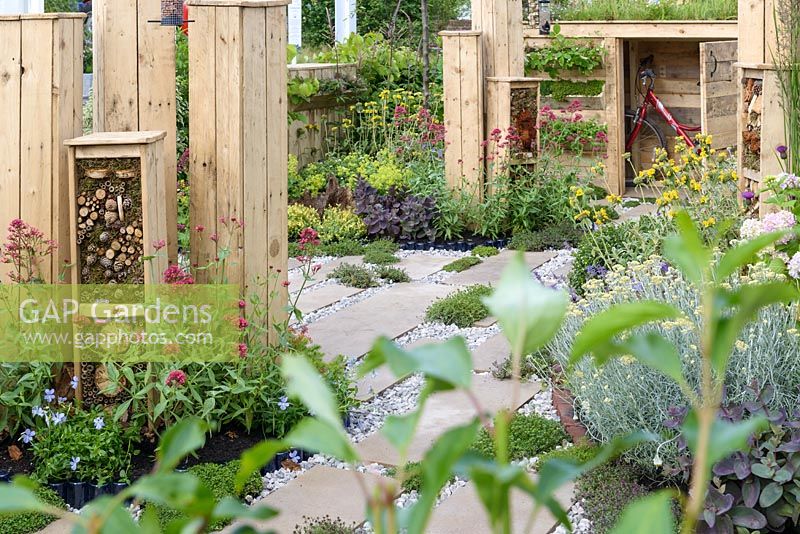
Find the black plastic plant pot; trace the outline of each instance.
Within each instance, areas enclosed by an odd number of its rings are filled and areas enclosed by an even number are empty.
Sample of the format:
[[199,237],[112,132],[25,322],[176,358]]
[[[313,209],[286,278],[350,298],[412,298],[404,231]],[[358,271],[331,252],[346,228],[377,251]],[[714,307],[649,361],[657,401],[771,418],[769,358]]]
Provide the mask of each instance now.
[[458,251],[465,252],[469,250],[468,245],[466,241],[462,240],[462,241],[457,242],[456,247]]
[[128,483],[120,482],[110,483],[112,494],[113,495],[117,495],[123,491],[128,488],[129,484]]
[[92,485],[94,490],[94,494],[95,498],[97,498],[106,495],[113,496],[114,494],[113,484],[109,483],[100,485],[96,484]]
[[4,470],[0,470],[0,483],[7,483],[11,481],[11,473],[7,471]]
[[63,482],[58,482],[54,483],[48,483],[47,486],[54,492],[63,500],[67,503],[67,483]]
[[352,419],[349,413],[343,416],[342,421],[343,425],[345,429],[349,429],[352,425]]
[[66,486],[66,497],[65,501],[71,506],[76,509],[81,509],[94,498],[94,484],[83,482],[68,482]]
[[403,249],[406,250],[415,250],[417,245],[418,244],[414,241],[408,241],[403,244]]

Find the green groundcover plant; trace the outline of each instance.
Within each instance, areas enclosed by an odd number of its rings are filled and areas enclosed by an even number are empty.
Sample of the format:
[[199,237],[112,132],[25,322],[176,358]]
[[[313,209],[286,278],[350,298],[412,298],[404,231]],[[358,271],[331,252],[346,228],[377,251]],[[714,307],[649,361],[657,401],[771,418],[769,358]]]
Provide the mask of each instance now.
[[491,295],[492,290],[489,286],[481,285],[474,285],[465,289],[459,290],[431,304],[426,312],[426,320],[440,322],[446,324],[452,324],[462,328],[472,326],[475,322],[485,318],[489,315],[489,310],[482,299]]
[[[760,309],[797,298],[796,288],[777,281],[738,287],[728,285],[726,279],[754,260],[758,252],[782,237],[778,233],[735,247],[715,262],[686,214],[677,217],[680,234],[667,239],[664,253],[700,293],[701,368],[696,390],[690,386],[673,341],[640,328],[650,323],[678,319],[684,315],[680,309],[658,300],[642,300],[618,304],[588,320],[574,341],[568,365],[576,365],[591,353],[598,368],[626,355],[658,372],[687,394],[689,410],[677,429],[686,441],[692,458],[690,490],[687,496],[671,489],[655,492],[627,506],[614,528],[615,533],[641,532],[644,516],[649,534],[672,534],[676,529],[673,505],[681,506],[681,533],[692,534],[702,513],[713,464],[747,447],[748,438],[768,424],[763,416],[732,423],[719,418],[723,388],[719,377],[729,372],[730,355],[742,327],[754,320]],[[463,337],[406,351],[385,338],[378,339],[358,370],[362,376],[385,364],[398,377],[420,372],[426,379],[416,407],[407,414],[389,416],[379,432],[397,451],[403,466],[428,398],[440,391],[462,391],[475,400],[475,418],[445,431],[423,454],[421,487],[418,501],[399,511],[393,503],[401,482],[390,478],[364,493],[369,521],[376,533],[424,532],[440,491],[454,472],[472,480],[493,532],[511,533],[511,490],[522,492],[564,524],[570,520],[553,495],[560,486],[603,464],[618,452],[653,437],[642,433],[620,437],[600,448],[596,457],[582,464],[556,459],[543,464],[535,481],[522,467],[509,462],[509,433],[513,412],[503,410],[491,417],[471,390],[473,377],[471,356]],[[190,473],[174,473],[181,458],[203,445],[205,431],[196,419],[184,419],[166,431],[158,450],[156,470],[118,495],[95,500],[77,517],[39,501],[29,481],[19,478],[9,485],[0,485],[0,513],[38,511],[67,518],[85,531],[150,532],[157,528],[157,517],[146,511],[137,524],[121,505],[131,496],[174,508],[188,517],[175,527],[196,533],[218,519],[270,519],[276,512],[265,506],[244,507],[232,496],[217,502],[211,490]],[[247,479],[279,451],[294,447],[326,454],[355,466],[362,460],[345,431],[333,391],[309,361],[286,354],[280,364],[290,397],[315,414],[300,421],[283,440],[266,440],[243,454],[235,482],[236,492],[242,491]],[[514,384],[509,405],[520,404],[519,371],[521,356],[535,352],[557,333],[569,303],[565,293],[545,288],[533,280],[521,256],[509,265],[496,291],[485,301],[512,347]],[[493,430],[495,457],[491,458],[469,451],[481,427]]]

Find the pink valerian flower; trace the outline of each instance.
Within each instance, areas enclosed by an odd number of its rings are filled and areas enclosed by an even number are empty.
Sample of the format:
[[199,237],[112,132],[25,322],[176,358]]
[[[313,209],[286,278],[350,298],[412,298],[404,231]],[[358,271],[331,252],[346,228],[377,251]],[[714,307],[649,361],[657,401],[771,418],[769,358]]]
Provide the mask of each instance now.
[[201,225],[196,225],[194,228],[195,231],[199,233],[200,233],[204,232],[205,228],[205,226]]
[[172,370],[168,375],[165,381],[165,385],[170,386],[181,386],[185,385],[187,378],[186,374],[180,370]]
[[238,303],[239,310],[240,309],[245,309],[246,307],[246,303],[245,301],[240,299]]
[[163,272],[163,282],[168,284],[179,285],[187,285],[194,284],[194,280],[191,274],[187,272],[177,264],[172,264]]
[[290,281],[286,280],[285,280],[281,282],[282,287],[288,288],[290,285]]
[[394,115],[395,120],[398,120],[403,118],[407,116],[408,114],[408,110],[405,106],[399,105],[395,106]]
[[182,173],[187,171],[189,166],[189,161],[190,153],[188,148],[183,151],[177,163],[177,172]]
[[247,344],[243,343],[239,343],[238,346],[238,351],[239,357],[243,359],[247,357],[248,352],[248,348]]
[[302,247],[306,245],[319,245],[320,241],[318,233],[312,228],[305,228],[300,232],[299,241],[299,245]]
[[569,113],[574,113],[582,110],[582,105],[581,101],[576,99],[572,101],[565,111]]
[[55,241],[46,239],[43,232],[20,219],[13,219],[9,225],[6,243],[2,247],[2,256],[0,256],[0,262],[14,265],[15,269],[8,275],[14,283],[28,283],[41,281],[39,265],[48,256],[55,252],[59,245]]
[[209,238],[210,238],[211,241],[215,243],[218,242],[218,234],[216,233],[212,233]]
[[152,243],[152,247],[157,251],[158,251],[166,247],[166,241],[163,239],[159,240]]
[[238,325],[239,329],[244,329],[248,327],[249,326],[249,322],[244,318],[239,318],[238,321]]
[[318,263],[312,266],[311,271],[312,275],[316,274],[321,270],[322,266],[322,265]]

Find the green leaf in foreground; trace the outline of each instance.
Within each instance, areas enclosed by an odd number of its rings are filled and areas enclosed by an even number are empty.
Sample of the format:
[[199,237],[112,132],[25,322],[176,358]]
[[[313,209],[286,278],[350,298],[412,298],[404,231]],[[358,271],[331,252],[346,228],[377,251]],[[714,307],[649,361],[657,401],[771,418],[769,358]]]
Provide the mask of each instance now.
[[335,398],[328,385],[309,361],[301,356],[291,355],[285,355],[281,366],[283,374],[287,381],[286,389],[290,396],[300,399],[315,417],[326,422],[333,427],[342,427],[342,423]]
[[522,252],[518,252],[506,268],[495,292],[483,300],[496,319],[513,350],[521,350],[520,354],[530,354],[548,342],[560,327],[568,305],[568,296],[563,292],[547,288],[533,279]]
[[[713,424],[710,433],[706,460],[704,468],[709,469],[719,461],[737,451],[745,450],[747,446],[747,441],[750,436],[768,425],[767,419],[763,417],[753,417],[746,420],[733,423],[716,418]],[[687,415],[683,424],[681,430],[693,455],[697,458],[699,426],[696,410],[691,410]]]
[[49,513],[56,512],[56,515],[61,515],[61,511],[39,500],[32,489],[15,484],[4,484],[0,483],[0,513],[35,512],[40,512]]
[[358,456],[347,436],[340,425],[334,426],[323,420],[314,418],[305,418],[298,423],[290,433],[286,436],[285,441],[292,446],[314,452],[326,454],[347,462],[354,462],[358,461]]
[[278,453],[286,449],[286,445],[283,442],[275,440],[269,440],[261,442],[242,453],[238,470],[235,479],[235,488],[238,495],[242,490],[252,474],[259,470],[265,465]]
[[654,301],[640,301],[614,305],[606,310],[595,315],[586,321],[577,336],[573,344],[570,363],[575,363],[588,353],[593,353],[598,364],[602,365],[612,356],[620,353],[619,345],[615,344],[615,337],[629,330],[651,322],[671,319],[679,316],[682,312],[667,304]]

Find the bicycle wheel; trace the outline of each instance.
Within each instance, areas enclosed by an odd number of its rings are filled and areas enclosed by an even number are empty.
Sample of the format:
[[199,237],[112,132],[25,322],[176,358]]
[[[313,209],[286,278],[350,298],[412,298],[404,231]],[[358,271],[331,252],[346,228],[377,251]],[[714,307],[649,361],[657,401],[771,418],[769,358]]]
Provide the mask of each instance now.
[[[626,164],[626,186],[633,186],[633,181],[640,171],[651,167],[655,157],[655,153],[657,148],[667,149],[667,145],[665,136],[659,127],[647,118],[643,120],[642,126],[631,153],[631,158]],[[627,140],[630,136],[634,126],[635,112],[626,109],[625,114],[625,139]]]

